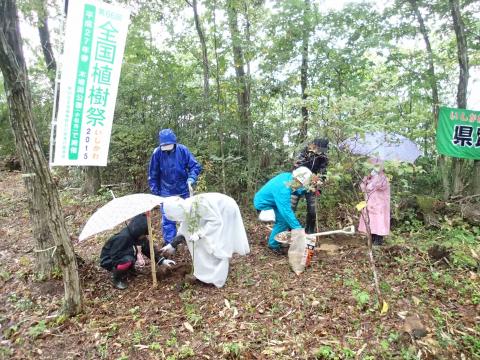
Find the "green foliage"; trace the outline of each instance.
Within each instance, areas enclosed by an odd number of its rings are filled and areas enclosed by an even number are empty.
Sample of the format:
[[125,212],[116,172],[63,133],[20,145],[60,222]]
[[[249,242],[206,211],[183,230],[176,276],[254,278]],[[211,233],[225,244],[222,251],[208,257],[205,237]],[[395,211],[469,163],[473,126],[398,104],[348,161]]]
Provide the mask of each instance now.
[[33,326],[29,328],[28,333],[28,335],[32,337],[32,338],[36,338],[43,334],[46,330],[47,329],[47,325],[45,320],[41,320],[40,322]]
[[166,346],[169,347],[174,347],[178,344],[176,331],[177,330],[173,329],[170,334],[170,338],[166,341]]
[[13,355],[13,350],[5,346],[1,345],[0,348],[0,357],[3,358],[8,358]]
[[480,357],[480,338],[477,336],[468,335],[464,335],[462,339],[466,344],[466,345],[470,350],[472,355],[476,357]]
[[1,271],[0,269],[0,279],[1,279],[5,282],[7,282],[12,276],[12,274],[11,273],[7,271],[2,269]]
[[353,291],[352,289],[352,294],[357,303],[357,307],[361,309],[363,309],[367,306],[370,301],[370,296],[368,292],[362,290],[354,289]]
[[229,359],[236,359],[241,358],[241,354],[243,349],[244,349],[244,345],[240,342],[233,342],[229,343],[224,343],[222,344],[223,354]]
[[184,306],[188,322],[193,326],[197,326],[202,320],[203,318],[198,312],[196,305],[187,303]]
[[334,351],[331,346],[326,345],[322,345],[321,347],[314,352],[315,359],[325,359],[323,360],[337,359],[336,353]]

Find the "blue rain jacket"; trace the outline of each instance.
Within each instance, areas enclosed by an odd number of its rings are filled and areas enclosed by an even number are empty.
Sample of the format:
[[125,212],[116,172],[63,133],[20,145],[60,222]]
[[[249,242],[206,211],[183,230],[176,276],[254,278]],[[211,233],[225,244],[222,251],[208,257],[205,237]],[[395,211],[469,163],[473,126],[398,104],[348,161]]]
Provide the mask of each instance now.
[[186,197],[189,195],[187,180],[195,183],[202,170],[201,166],[186,146],[176,143],[176,135],[169,129],[160,130],[159,137],[159,143],[162,145],[171,144],[175,144],[174,150],[168,151],[162,151],[159,146],[154,151],[151,157],[148,174],[148,181],[152,193],[161,196],[171,196],[176,195]]
[[302,226],[296,217],[291,205],[291,197],[292,193],[300,195],[306,192],[303,188],[293,191],[288,185],[294,180],[291,172],[286,173],[282,173],[269,180],[256,194],[254,198],[254,205],[257,210],[268,210],[273,209],[273,211],[282,217],[275,222],[281,221],[287,224],[289,228],[294,229],[302,228]]

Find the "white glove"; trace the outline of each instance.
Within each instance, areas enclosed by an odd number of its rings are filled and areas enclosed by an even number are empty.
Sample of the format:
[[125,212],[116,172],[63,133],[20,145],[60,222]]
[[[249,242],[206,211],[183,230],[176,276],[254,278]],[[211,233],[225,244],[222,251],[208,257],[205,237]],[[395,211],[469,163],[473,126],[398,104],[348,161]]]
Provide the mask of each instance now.
[[194,233],[190,236],[189,241],[195,242],[199,240],[200,238],[200,234],[198,233]]
[[176,250],[171,244],[167,244],[167,245],[163,247],[160,249],[160,253],[165,256],[166,255],[167,255],[171,256],[175,254]]
[[172,260],[168,259],[166,259],[162,262],[162,266],[163,265],[167,267],[171,267],[172,265],[176,265],[176,262]]
[[191,181],[187,181],[187,183],[189,191],[189,195],[192,196],[193,196],[194,192],[193,191],[192,183]]

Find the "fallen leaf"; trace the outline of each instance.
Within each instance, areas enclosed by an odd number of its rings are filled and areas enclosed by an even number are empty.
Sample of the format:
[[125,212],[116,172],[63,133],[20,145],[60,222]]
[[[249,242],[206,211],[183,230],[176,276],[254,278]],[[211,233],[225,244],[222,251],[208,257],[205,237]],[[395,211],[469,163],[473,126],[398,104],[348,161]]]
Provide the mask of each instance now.
[[231,306],[228,300],[226,299],[224,299],[225,306],[226,306],[229,310]]
[[415,305],[418,306],[421,302],[422,301],[418,298],[414,296],[412,296],[412,299]]
[[363,201],[359,202],[356,206],[357,211],[360,211],[365,208],[367,204],[366,201]]
[[187,322],[184,322],[183,324],[186,329],[190,332],[193,333],[194,331],[193,327],[192,326],[192,325]]
[[270,356],[283,352],[287,349],[285,346],[271,346],[262,351],[262,354],[266,355],[270,355]]
[[367,347],[367,343],[364,343],[362,347],[357,351],[356,356],[359,357],[366,348]]
[[383,315],[387,313],[389,308],[389,306],[387,302],[385,301],[383,301],[383,303],[381,311],[381,315]]
[[402,312],[398,312],[397,314],[400,318],[404,320],[406,317],[408,313],[408,311],[400,311]]
[[476,252],[474,249],[470,248],[471,253],[473,258],[475,258],[475,259],[480,261],[480,257]]

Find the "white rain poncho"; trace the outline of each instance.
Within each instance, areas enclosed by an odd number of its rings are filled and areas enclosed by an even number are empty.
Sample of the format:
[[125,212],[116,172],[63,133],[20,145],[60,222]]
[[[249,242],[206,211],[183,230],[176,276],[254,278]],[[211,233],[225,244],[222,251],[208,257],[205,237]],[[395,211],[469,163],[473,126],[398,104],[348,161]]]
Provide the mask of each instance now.
[[[239,207],[233,198],[219,193],[204,193],[185,199],[177,197],[171,197],[165,200],[163,206],[167,219],[181,223],[177,233],[186,237],[187,245],[193,260],[194,276],[204,283],[211,283],[218,287],[222,287],[225,283],[228,275],[229,261],[233,254],[246,255],[250,250]],[[198,240],[191,242],[192,234],[194,239],[198,236]]]

